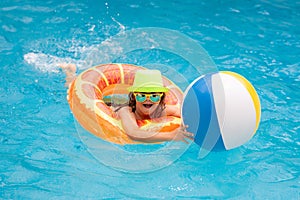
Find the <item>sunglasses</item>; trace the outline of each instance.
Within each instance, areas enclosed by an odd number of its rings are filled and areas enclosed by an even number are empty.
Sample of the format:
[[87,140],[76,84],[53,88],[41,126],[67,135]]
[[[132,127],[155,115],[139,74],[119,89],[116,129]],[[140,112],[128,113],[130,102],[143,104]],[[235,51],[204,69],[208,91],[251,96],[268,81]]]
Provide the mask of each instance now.
[[161,99],[161,98],[163,95],[163,93],[152,93],[148,94],[144,93],[134,93],[134,94],[136,101],[140,102],[141,103],[145,102],[147,98],[149,98],[151,102],[156,103],[158,103]]

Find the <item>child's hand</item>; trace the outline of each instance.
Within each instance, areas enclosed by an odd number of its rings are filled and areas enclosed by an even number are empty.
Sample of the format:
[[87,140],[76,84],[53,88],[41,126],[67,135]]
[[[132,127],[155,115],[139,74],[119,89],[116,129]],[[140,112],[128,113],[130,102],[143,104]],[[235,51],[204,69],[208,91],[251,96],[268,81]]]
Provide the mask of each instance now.
[[186,130],[188,126],[187,125],[183,126],[183,125],[171,132],[172,134],[172,139],[176,141],[180,141],[184,142],[188,144],[190,139],[192,142],[194,139],[194,134],[189,132]]

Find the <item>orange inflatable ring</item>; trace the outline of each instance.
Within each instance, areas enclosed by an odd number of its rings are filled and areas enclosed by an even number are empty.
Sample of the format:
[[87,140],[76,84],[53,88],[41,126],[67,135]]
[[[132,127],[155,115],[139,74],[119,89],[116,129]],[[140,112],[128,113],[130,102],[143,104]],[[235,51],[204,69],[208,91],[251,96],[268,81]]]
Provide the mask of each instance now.
[[[135,72],[137,70],[146,69],[138,66],[127,64],[104,64],[90,68],[80,74],[69,86],[67,99],[73,114],[82,127],[91,133],[107,141],[119,144],[130,144],[141,143],[131,139],[125,132],[119,119],[111,106],[104,102],[104,97],[106,97],[117,94],[128,94],[127,87],[131,86],[133,83]],[[170,131],[179,127],[181,123],[181,119],[173,116],[167,116],[162,118],[147,120],[138,120],[137,122],[140,127],[145,130],[158,130],[161,132]],[[171,105],[175,105],[180,106],[182,96],[182,92],[176,85],[163,76],[163,82],[165,87],[169,88],[169,90],[166,94],[165,103]]]

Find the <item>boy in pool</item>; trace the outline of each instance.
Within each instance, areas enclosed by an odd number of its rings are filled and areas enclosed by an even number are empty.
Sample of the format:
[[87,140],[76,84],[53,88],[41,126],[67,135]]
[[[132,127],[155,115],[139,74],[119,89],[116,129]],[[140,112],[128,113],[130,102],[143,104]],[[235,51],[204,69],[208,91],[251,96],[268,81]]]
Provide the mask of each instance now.
[[[164,104],[165,93],[169,90],[163,86],[161,73],[157,70],[138,70],[136,73],[133,85],[129,89],[129,102],[127,105],[118,107],[115,111],[118,115],[122,123],[122,125],[127,135],[134,140],[145,142],[152,142],[169,141],[173,140],[188,143],[188,140],[193,140],[193,134],[186,131],[186,127],[182,126],[170,132],[147,131],[140,129],[137,123],[137,120],[151,119],[166,116],[173,116],[180,117],[180,110],[178,107]],[[76,76],[76,66],[73,64],[61,64],[60,66],[66,74],[66,85],[68,86]]]

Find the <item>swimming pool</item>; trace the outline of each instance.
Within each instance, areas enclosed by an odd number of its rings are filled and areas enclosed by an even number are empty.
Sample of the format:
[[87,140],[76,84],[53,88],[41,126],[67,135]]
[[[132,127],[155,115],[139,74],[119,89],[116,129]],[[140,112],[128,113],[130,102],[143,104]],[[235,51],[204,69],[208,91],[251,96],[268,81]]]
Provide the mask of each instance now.
[[[1,1],[0,21],[1,77],[0,85],[1,121],[0,130],[1,154],[0,195],[2,199],[94,199],[108,198],[135,199],[141,198],[156,199],[164,198],[207,199],[299,199],[300,177],[300,154],[299,117],[300,45],[299,15],[300,4],[294,1],[215,1],[173,1],[168,3],[156,0],[147,2],[141,1],[55,1]],[[104,57],[99,58],[99,44],[120,33],[142,27],[159,27],[177,31],[195,40],[208,52],[219,70],[230,70],[242,74],[254,85],[260,97],[262,106],[262,117],[260,126],[256,134],[248,143],[234,150],[223,152],[213,152],[204,158],[198,158],[198,147],[192,144],[176,161],[165,167],[151,172],[131,173],[113,169],[100,162],[91,154],[78,133],[78,128],[68,107],[64,85],[64,76],[55,66],[60,62],[75,62],[81,70],[86,67],[103,61]],[[183,71],[191,70],[185,60],[171,53],[151,49],[139,50],[117,57],[116,61],[143,65],[158,59],[163,66],[174,66]],[[111,54],[123,52],[115,45]],[[164,67],[163,73],[170,73]]]

